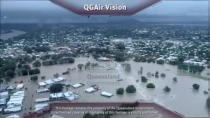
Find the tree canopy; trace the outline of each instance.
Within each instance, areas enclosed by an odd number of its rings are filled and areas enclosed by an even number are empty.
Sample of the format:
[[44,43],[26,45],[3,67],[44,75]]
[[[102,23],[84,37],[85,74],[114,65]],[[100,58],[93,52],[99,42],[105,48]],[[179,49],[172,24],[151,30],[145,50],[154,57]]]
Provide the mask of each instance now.
[[62,91],[63,89],[63,85],[61,84],[54,84],[52,85],[51,85],[49,89],[51,93],[57,93]]
[[147,86],[147,88],[155,88],[155,85],[152,83],[148,83]]
[[123,95],[124,93],[124,88],[118,88],[116,92],[118,95]]
[[126,92],[129,93],[135,93],[136,91],[136,89],[134,85],[130,85],[126,88]]

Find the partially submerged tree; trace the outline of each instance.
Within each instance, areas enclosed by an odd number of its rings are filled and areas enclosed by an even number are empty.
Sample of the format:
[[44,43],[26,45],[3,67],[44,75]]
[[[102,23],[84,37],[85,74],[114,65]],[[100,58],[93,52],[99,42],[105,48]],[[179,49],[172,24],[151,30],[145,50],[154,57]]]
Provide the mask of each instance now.
[[2,84],[4,82],[3,79],[0,79],[0,84]]
[[51,93],[57,93],[62,91],[63,89],[63,85],[61,84],[54,84],[52,85],[51,85],[49,89]]
[[199,90],[200,86],[201,85],[195,84],[192,85],[193,89],[198,90]]
[[171,87],[170,89],[167,85],[164,89],[165,92],[170,92],[171,91]]
[[34,67],[40,67],[41,66],[41,62],[37,60],[37,62],[36,60],[33,64]]
[[160,72],[156,71],[155,76],[155,78],[159,78],[159,73]]
[[165,73],[161,73],[161,77],[164,78],[166,77],[166,74]]
[[37,81],[38,80],[38,76],[32,76],[30,79],[33,81]]
[[174,76],[173,81],[176,82],[178,81],[176,76],[175,78]]
[[12,70],[8,70],[7,72],[6,70],[6,77],[13,78],[14,78],[15,74],[16,73]]
[[136,89],[134,85],[130,85],[126,88],[126,92],[129,93],[135,93],[136,91]]
[[84,66],[84,64],[78,64],[77,66],[79,70],[82,70]]
[[57,78],[59,77],[59,73],[57,73],[53,75],[56,79]]
[[36,68],[37,69],[33,69],[29,70],[29,75],[40,74],[40,69]]
[[124,88],[118,88],[116,92],[116,94],[121,95],[125,94],[124,93]]
[[125,72],[131,72],[131,65],[128,63],[127,63],[123,64],[123,65]]
[[144,76],[142,76],[141,79],[141,81],[145,83],[146,82],[149,80]]
[[210,108],[210,97],[208,97],[206,103],[209,110]]
[[155,85],[152,83],[148,83],[146,87],[149,88],[155,88]]

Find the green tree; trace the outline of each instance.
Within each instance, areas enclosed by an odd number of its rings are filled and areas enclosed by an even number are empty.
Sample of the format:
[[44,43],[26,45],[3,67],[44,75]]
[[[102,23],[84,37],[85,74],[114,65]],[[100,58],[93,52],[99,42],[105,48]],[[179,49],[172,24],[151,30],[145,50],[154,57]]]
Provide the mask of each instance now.
[[144,76],[142,76],[141,79],[141,81],[145,83],[146,82],[149,80]]
[[118,52],[120,53],[116,53],[115,56],[115,61],[120,62],[122,62],[126,60],[126,58],[124,54],[125,53]]
[[42,75],[41,79],[45,79],[47,77],[43,76]]
[[152,83],[148,83],[146,87],[149,88],[155,88],[155,85]]
[[164,64],[164,60],[161,59],[156,61],[157,64],[162,64],[160,65]]
[[116,48],[122,51],[125,50],[125,44],[123,43],[118,43],[117,45],[116,43]]
[[28,70],[32,69],[31,68],[30,65],[25,64],[25,66],[24,64],[22,68]]
[[3,59],[5,60],[1,59],[0,60],[0,78],[6,77],[9,78],[13,78],[15,74],[16,64],[16,60],[12,59]]
[[206,103],[208,108],[210,108],[210,97],[208,97]]
[[41,62],[37,60],[37,62],[36,60],[33,64],[34,67],[40,67],[41,66]]
[[131,65],[127,63],[123,64],[123,65],[125,72],[129,72],[127,73],[131,72]]
[[6,72],[6,76],[10,78],[14,78],[15,74],[16,73],[12,70],[7,70]]
[[134,61],[137,62],[146,62],[147,61],[146,58],[147,57],[135,56]]
[[155,76],[155,78],[159,78],[159,73],[160,72],[156,71]]
[[175,78],[174,76],[173,81],[176,82],[178,81],[176,76]]
[[24,47],[24,49],[22,49],[28,53],[32,53],[34,51],[32,49],[28,47]]
[[196,84],[194,84],[192,85],[193,89],[198,90],[200,87],[200,85]]
[[24,69],[23,69],[21,73],[22,73],[23,77],[24,76],[28,75],[28,70]]
[[70,63],[71,64],[75,62],[74,58],[69,57],[65,57],[65,58],[60,59],[58,63],[61,64],[69,64]]
[[29,75],[39,74],[40,73],[40,69],[36,68],[38,69],[35,69],[29,70]]
[[124,88],[118,88],[116,92],[116,94],[121,95],[125,94],[124,93]]
[[33,81],[37,81],[38,80],[38,76],[32,76],[30,79]]
[[160,77],[161,76],[163,78],[167,77],[166,76],[166,74],[165,73],[161,73]]
[[51,93],[55,93],[62,92],[63,88],[63,84],[55,84],[51,85],[49,89]]
[[171,91],[171,87],[170,89],[167,85],[164,89],[165,92],[170,92]]
[[0,79],[0,84],[2,84],[4,82],[3,79]]
[[134,85],[130,85],[126,88],[126,92],[129,93],[135,93],[136,91],[136,89]]
[[89,62],[88,61],[85,65],[85,69],[90,69],[90,67],[91,63]]

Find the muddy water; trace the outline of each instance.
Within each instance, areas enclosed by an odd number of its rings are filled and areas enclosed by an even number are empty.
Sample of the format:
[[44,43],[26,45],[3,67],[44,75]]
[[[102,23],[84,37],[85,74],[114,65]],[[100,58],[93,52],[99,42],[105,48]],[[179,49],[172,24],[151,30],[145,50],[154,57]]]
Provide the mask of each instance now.
[[[131,61],[125,63],[131,63],[131,72],[129,73],[125,72],[120,63],[112,62],[98,62],[100,66],[90,70],[82,70],[84,71],[75,70],[71,71],[69,75],[62,75],[60,74],[64,72],[69,68],[76,68],[79,63],[85,64],[87,61],[93,62],[97,62],[91,58],[76,58],[75,64],[60,65],[45,67],[41,67],[41,72],[40,76],[46,76],[46,80],[52,78],[55,73],[59,73],[60,75],[68,79],[63,83],[69,83],[73,84],[78,83],[83,83],[86,85],[78,89],[68,88],[64,88],[64,91],[72,91],[79,94],[80,98],[74,102],[128,102],[139,101],[141,100],[157,102],[159,104],[184,115],[188,117],[208,117],[208,112],[206,108],[206,100],[209,95],[204,95],[203,91],[208,89],[208,80],[199,79],[193,76],[185,76],[179,73],[176,66],[164,65],[160,65],[144,63],[138,63]],[[38,87],[38,83],[31,82],[28,77],[19,77],[12,82],[24,80],[26,91],[26,95],[24,103],[24,110],[23,114],[32,111],[29,108],[34,105],[35,98],[49,97],[49,93],[38,94],[35,92]],[[147,89],[145,84],[140,81],[136,83],[136,80],[140,79],[141,75],[137,74],[140,67],[143,67],[143,73],[142,75],[147,76],[147,72],[155,73],[157,70],[160,73],[165,73],[167,77],[163,78],[156,78],[152,77],[148,78],[149,82],[153,82],[157,87],[154,89]],[[125,94],[121,96],[116,95],[116,89],[120,87],[126,87],[131,84],[135,85],[137,89],[137,93],[133,94]],[[85,89],[94,84],[98,85],[101,89],[97,92],[90,94],[85,93]],[[106,78],[100,78],[95,77],[91,78],[87,77],[90,75],[111,75],[115,76],[120,75],[120,77]],[[100,95],[101,91],[106,91],[115,95],[110,98],[103,97]],[[195,83],[200,84],[200,91],[194,91],[191,85]],[[162,90],[166,85],[171,88],[171,93],[166,93]],[[173,82],[173,77],[178,77],[178,82],[176,83]],[[124,81],[117,81],[119,78],[123,80]],[[39,81],[45,81],[40,79],[39,79]]]
[[[148,81],[155,83],[156,87],[154,90],[152,90],[146,89],[145,84],[140,83],[139,85],[137,84],[138,89],[138,93],[142,95],[144,99],[153,101],[165,106],[170,109],[189,117],[206,117],[208,116],[208,112],[206,108],[206,100],[208,96],[209,95],[204,95],[203,92],[204,90],[208,90],[208,81],[196,78],[192,76],[185,76],[178,74],[180,73],[177,69],[177,67],[168,65],[160,65],[152,64],[140,63],[138,64],[134,62],[130,62],[133,68],[133,73],[127,76],[137,78],[139,77],[135,75],[135,71],[140,67],[138,66],[143,66],[144,70],[144,75],[148,72],[153,72],[159,71],[159,73],[164,73],[166,74],[166,78],[150,78],[150,80]],[[194,91],[192,88],[192,84],[195,84],[193,83],[197,83],[201,86],[199,91]],[[165,93],[164,94],[163,89],[166,85],[170,87],[172,91],[169,93]],[[177,77],[179,82],[175,83],[173,81],[173,77]]]
[[[208,81],[191,76],[184,76],[178,71],[176,66],[164,65],[160,65],[144,63],[137,63],[132,61],[128,61],[131,65],[131,72],[127,73],[123,70],[120,63],[110,62],[104,63],[106,62],[98,62],[101,66],[115,68],[114,70],[101,69],[97,69],[89,71],[72,71],[68,76],[66,74],[67,82],[72,84],[81,82],[85,84],[85,86],[78,89],[68,89],[77,93],[82,97],[75,102],[121,102],[141,100],[152,101],[156,102],[170,109],[190,117],[192,116],[203,117],[208,116],[208,112],[206,108],[206,100],[208,96],[203,94],[203,90],[208,90]],[[50,79],[54,73],[59,72],[57,73],[64,72],[68,68],[78,67],[77,66],[78,63],[82,63],[84,64],[88,61],[94,62],[93,58],[86,59],[88,58],[77,58],[75,64],[71,65],[67,65],[46,67],[42,67],[42,75],[46,75]],[[137,79],[140,79],[140,75],[137,73],[141,66],[143,67],[143,75],[146,76],[147,72],[155,73],[157,70],[160,73],[165,73],[167,77],[163,78],[155,78],[153,77],[149,78],[149,82],[153,82],[156,86],[155,90],[147,89],[145,84],[140,82],[136,82]],[[119,96],[115,94],[117,88],[124,87],[124,88],[130,84],[134,84],[137,88],[137,94],[126,94],[122,96]],[[124,81],[117,81],[117,78],[106,78],[108,79],[100,78],[91,78],[93,79],[87,78],[89,74],[95,75],[93,74],[101,75],[105,75],[109,73],[111,75],[115,75],[119,74],[121,79]],[[91,94],[84,93],[85,89],[94,84],[97,84],[101,90],[95,93]],[[114,96],[110,98],[102,97],[100,94],[101,91],[106,91],[114,94]],[[199,91],[194,91],[192,88],[192,84],[199,83],[201,86]],[[166,93],[162,90],[166,85],[171,88],[171,93]],[[173,77],[178,77],[178,82],[176,83],[173,82]]]

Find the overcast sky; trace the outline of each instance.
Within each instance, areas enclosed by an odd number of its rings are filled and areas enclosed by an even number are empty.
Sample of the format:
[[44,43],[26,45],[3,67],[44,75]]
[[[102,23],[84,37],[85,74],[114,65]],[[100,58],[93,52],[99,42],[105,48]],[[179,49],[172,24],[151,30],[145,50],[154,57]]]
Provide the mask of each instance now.
[[[54,22],[58,21],[65,22],[82,22],[97,21],[101,22],[105,19],[100,19],[101,16],[94,16],[90,18],[89,18],[82,16],[77,15],[53,3],[48,0],[37,0],[39,1],[31,0],[28,1],[24,0],[1,0],[0,9],[1,7],[1,22]],[[173,18],[175,17],[190,18],[192,21],[192,18],[198,19],[202,21],[204,21],[208,20],[208,1],[198,1],[200,0],[194,1],[178,1],[173,1],[165,0],[154,5],[130,17],[137,19],[144,19],[148,17],[156,17],[161,16],[164,20],[164,17],[169,17]],[[113,18],[106,17],[105,21]]]

